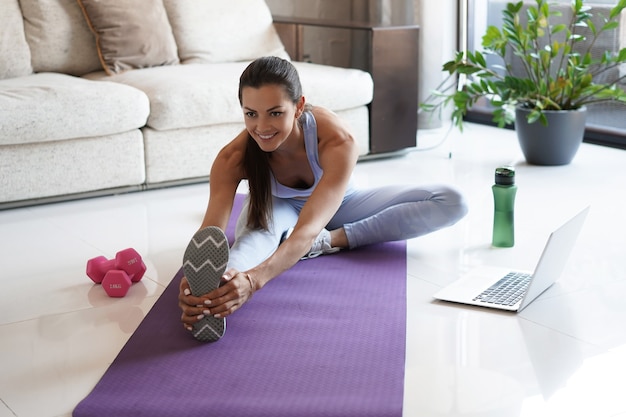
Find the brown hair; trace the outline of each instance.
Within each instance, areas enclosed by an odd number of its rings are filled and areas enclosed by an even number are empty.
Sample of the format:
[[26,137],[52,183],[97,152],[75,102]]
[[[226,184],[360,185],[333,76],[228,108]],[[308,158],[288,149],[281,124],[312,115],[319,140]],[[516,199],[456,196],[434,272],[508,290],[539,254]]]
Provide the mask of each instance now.
[[[270,174],[271,170],[269,163],[269,154],[261,150],[249,134],[244,159],[244,169],[248,179],[250,200],[248,211],[248,228],[269,230],[268,224],[271,220],[272,206],[271,178]],[[240,78],[238,95],[240,104],[242,106],[242,90],[246,87],[259,88],[266,85],[281,85],[293,103],[297,103],[302,96],[302,89],[299,77],[295,68],[289,61],[276,57],[263,57],[254,61],[245,69]]]

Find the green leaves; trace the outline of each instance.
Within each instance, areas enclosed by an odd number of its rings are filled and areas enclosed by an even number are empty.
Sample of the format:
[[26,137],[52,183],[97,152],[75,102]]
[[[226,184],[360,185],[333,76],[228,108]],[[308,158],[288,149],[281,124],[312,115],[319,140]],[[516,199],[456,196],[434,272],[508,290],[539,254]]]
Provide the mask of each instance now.
[[[602,101],[615,101],[626,102],[626,93],[616,85],[617,80],[604,84],[595,84],[593,78],[626,62],[626,48],[616,51],[607,51],[596,59],[591,55],[589,45],[595,44],[596,39],[605,32],[617,29],[620,15],[626,7],[626,0],[620,0],[611,10],[608,17],[603,17],[600,24],[594,23],[592,9],[582,0],[571,0],[572,18],[564,18],[560,12],[552,9],[548,0],[535,0],[531,5],[521,2],[509,2],[503,11],[501,27],[489,26],[482,39],[483,51],[468,51],[465,55],[459,51],[453,59],[442,66],[451,78],[462,74],[464,81],[462,86],[447,91],[437,90],[432,95],[436,102],[422,103],[421,108],[427,111],[440,110],[442,106],[453,105],[452,117],[455,124],[462,129],[462,121],[469,108],[481,98],[485,98],[495,107],[494,120],[500,127],[512,122],[515,105],[522,105],[531,110],[529,120],[546,123],[544,110],[563,110],[579,108],[586,104]],[[488,66],[486,55],[497,57],[502,63]]]
[[622,10],[626,8],[626,0],[620,0],[616,6],[611,10],[609,17],[610,20],[616,19],[620,14]]

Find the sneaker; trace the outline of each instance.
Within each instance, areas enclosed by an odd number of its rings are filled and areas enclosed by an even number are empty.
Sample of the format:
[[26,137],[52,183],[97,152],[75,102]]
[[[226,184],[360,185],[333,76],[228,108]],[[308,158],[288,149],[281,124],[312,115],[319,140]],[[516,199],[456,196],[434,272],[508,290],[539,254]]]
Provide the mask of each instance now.
[[[183,266],[184,273],[189,283],[191,293],[195,296],[201,296],[219,287],[229,259],[229,248],[228,241],[222,230],[217,227],[211,226],[200,230],[193,236],[184,253]],[[205,316],[203,319],[193,324],[192,334],[197,340],[205,342],[213,342],[218,340],[224,335],[226,327],[225,318],[216,318],[212,316]]]
[[[321,255],[330,254],[340,251],[340,248],[331,246],[331,239],[330,232],[326,229],[322,229],[322,230],[315,240],[313,244],[308,253],[303,256],[301,260],[309,259],[317,257]],[[293,231],[293,228],[290,228],[282,234],[280,242],[281,243],[289,237]]]

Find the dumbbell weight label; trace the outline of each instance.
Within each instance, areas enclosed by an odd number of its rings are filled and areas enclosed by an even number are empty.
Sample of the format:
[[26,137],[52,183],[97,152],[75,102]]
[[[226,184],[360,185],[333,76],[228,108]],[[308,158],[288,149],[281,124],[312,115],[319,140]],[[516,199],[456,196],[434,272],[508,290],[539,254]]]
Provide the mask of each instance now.
[[135,255],[125,260],[126,267],[124,268],[133,282],[138,282],[143,276],[146,270],[146,267],[140,255],[132,248],[129,248],[124,251],[127,254],[133,254]]
[[125,271],[117,270],[112,270],[107,273],[104,278],[102,282],[103,287],[106,293],[111,297],[124,297],[128,291],[132,284],[131,280]]

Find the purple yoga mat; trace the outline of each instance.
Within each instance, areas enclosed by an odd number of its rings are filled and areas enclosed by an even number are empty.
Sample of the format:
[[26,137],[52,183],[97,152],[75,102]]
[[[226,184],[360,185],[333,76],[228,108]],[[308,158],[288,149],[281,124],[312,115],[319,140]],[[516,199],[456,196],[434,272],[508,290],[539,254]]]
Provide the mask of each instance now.
[[[74,410],[73,417],[174,416],[281,417],[328,416],[381,417],[402,415],[405,355],[406,299],[406,246],[403,241],[376,245],[299,262],[290,270],[273,280],[238,311],[228,318],[225,336],[218,342],[207,344],[196,341],[181,325],[177,303],[178,285],[182,270],[177,274],[93,390]],[[232,241],[233,219],[226,233]],[[237,196],[237,209],[241,204],[241,196]]]

